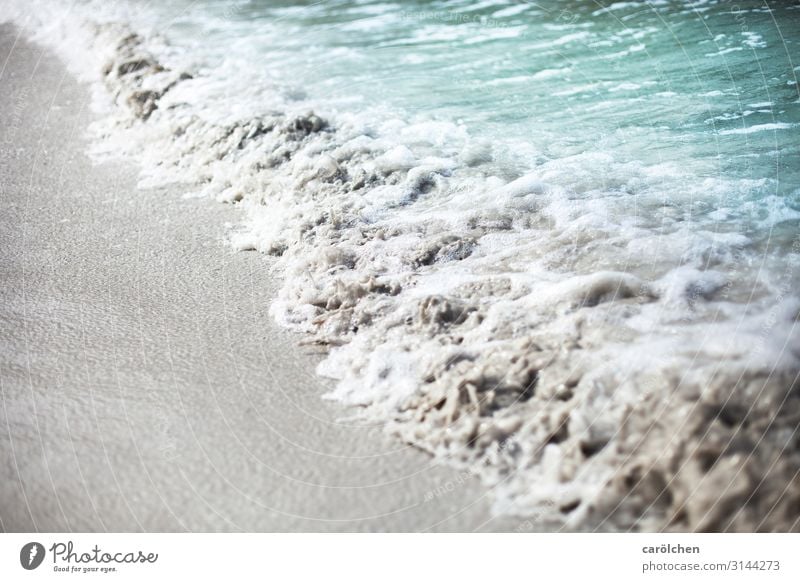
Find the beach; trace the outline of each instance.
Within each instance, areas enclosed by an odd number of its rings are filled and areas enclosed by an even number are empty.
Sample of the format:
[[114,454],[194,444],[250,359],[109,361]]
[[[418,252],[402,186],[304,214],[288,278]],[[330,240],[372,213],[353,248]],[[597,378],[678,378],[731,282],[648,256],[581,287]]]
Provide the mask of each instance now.
[[432,0],[420,11],[411,3],[351,0],[317,2],[178,0],[174,2],[5,0],[7,29],[3,113],[4,269],[2,347],[8,469],[6,528],[118,527],[311,531],[316,529],[708,532],[795,531],[800,527],[800,142],[799,7],[780,3],[665,0],[657,3]]
[[234,251],[226,243],[227,223],[241,220],[237,209],[208,199],[183,199],[179,188],[136,190],[137,167],[121,159],[96,165],[86,157],[86,127],[92,119],[87,88],[76,81],[52,52],[28,42],[16,28],[0,27],[0,108],[3,112],[0,233],[0,383],[3,409],[0,425],[0,531],[485,531],[515,529],[518,521],[491,517],[486,490],[466,473],[440,466],[429,456],[383,434],[380,425],[347,420],[349,410],[320,397],[329,387],[313,371],[321,356],[298,342],[303,337],[279,328],[267,312],[276,288],[268,256]]

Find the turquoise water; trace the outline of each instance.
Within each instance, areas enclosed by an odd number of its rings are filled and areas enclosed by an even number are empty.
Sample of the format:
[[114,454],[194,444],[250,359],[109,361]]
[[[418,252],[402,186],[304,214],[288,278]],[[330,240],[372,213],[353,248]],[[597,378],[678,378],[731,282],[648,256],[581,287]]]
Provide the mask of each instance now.
[[[338,1],[317,2],[202,2],[170,7],[164,33],[196,47],[194,52],[222,70],[238,59],[237,69],[247,68],[293,90],[318,108],[360,112],[376,117],[455,122],[471,137],[492,143],[493,154],[483,170],[510,180],[555,159],[569,166],[556,179],[579,196],[649,195],[680,206],[691,219],[714,221],[716,229],[744,231],[780,247],[790,244],[797,225],[793,210],[800,209],[800,97],[797,80],[800,63],[800,7],[797,3],[706,1],[610,2],[444,1],[420,2]],[[639,164],[673,174],[658,185],[632,183],[624,165]],[[627,210],[617,204],[615,213],[633,211],[646,220],[633,198]],[[425,139],[443,145],[447,138],[432,131]]]
[[720,175],[775,179],[775,192],[788,197],[800,186],[798,155],[800,111],[797,77],[800,64],[800,4],[787,2],[507,2],[328,2],[207,3],[194,7],[186,18],[197,26],[197,11],[213,16],[204,26],[209,42],[252,46],[262,58],[260,65],[274,77],[291,82],[299,80],[314,98],[339,99],[342,107],[364,103],[399,109],[405,113],[455,120],[466,125],[470,132],[495,140],[517,138],[543,156],[563,156],[588,151],[614,151],[622,158],[654,163],[667,160],[689,165],[698,177]]

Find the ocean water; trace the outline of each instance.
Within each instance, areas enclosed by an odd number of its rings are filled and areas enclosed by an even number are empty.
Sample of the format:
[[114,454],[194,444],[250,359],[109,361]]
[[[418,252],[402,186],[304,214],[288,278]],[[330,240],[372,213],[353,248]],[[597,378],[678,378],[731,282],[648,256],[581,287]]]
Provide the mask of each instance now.
[[130,0],[117,2],[4,2],[4,15],[59,51],[75,72],[92,84],[101,118],[91,129],[94,156],[133,155],[142,163],[142,188],[183,182],[187,196],[212,196],[244,207],[247,219],[230,233],[232,246],[272,254],[284,285],[270,309],[277,320],[331,350],[318,371],[338,381],[330,396],[443,461],[476,471],[492,489],[497,512],[531,516],[532,528],[619,529],[797,529],[800,516],[798,403],[800,280],[800,4],[792,2],[654,0],[646,2],[485,0],[481,1],[208,1],[157,3]]

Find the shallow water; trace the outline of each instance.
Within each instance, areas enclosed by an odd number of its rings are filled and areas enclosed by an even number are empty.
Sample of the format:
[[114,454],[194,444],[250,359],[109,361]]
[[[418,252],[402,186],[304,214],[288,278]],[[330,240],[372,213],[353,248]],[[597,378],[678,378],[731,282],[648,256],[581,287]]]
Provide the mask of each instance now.
[[[332,397],[361,407],[363,416],[452,463],[469,466],[496,488],[497,511],[538,516],[543,523],[575,528],[796,529],[797,411],[800,184],[799,6],[793,3],[660,1],[648,3],[554,2],[231,2],[80,4],[68,13],[45,2],[35,15],[24,5],[14,15],[69,54],[72,63],[115,98],[106,120],[94,128],[96,155],[136,154],[143,165],[142,187],[183,181],[189,193],[240,202],[248,211],[247,225],[231,235],[233,246],[275,254],[286,282],[271,309],[277,319],[332,348],[320,371],[340,380]],[[91,64],[81,46],[102,57]]]
[[[208,2],[172,6],[150,23],[227,81],[213,96],[250,116],[264,106],[253,87],[277,85],[288,100],[328,114],[353,113],[362,121],[399,120],[381,133],[414,150],[446,158],[459,157],[483,176],[496,176],[506,181],[532,172],[564,190],[569,204],[588,199],[598,204],[590,213],[598,220],[616,222],[622,228],[670,229],[676,221],[722,233],[739,232],[764,253],[790,249],[800,213],[800,140],[796,139],[800,118],[797,78],[800,8],[792,3],[670,2],[632,3],[564,2]],[[420,212],[448,208],[452,197],[469,204],[469,185],[421,202]],[[609,265],[642,262],[637,249],[589,259]],[[663,271],[653,256],[645,263]]]
[[696,177],[776,178],[775,193],[790,196],[798,189],[798,168],[790,158],[798,153],[792,130],[800,120],[796,78],[799,53],[800,9],[791,3],[777,3],[768,10],[762,2],[692,2],[612,3],[604,10],[599,2],[325,2],[311,3],[193,3],[189,11],[170,20],[166,33],[188,43],[203,39],[194,52],[217,64],[240,59],[257,71],[329,107],[361,111],[372,106],[406,119],[418,116],[457,123],[476,138],[489,139],[510,150],[496,162],[500,171],[520,171],[548,160],[582,153],[611,152],[622,161],[689,164]]
[[[736,169],[743,149],[755,155],[775,150],[777,145],[791,144],[786,129],[800,121],[793,63],[797,64],[796,40],[800,31],[798,7],[784,2],[767,12],[763,2],[735,3],[694,2],[615,3],[603,10],[600,3],[450,2],[390,3],[368,2],[321,2],[313,6],[291,5],[280,7],[264,2],[249,4],[230,18],[245,23],[238,42],[258,54],[265,71],[290,83],[299,78],[311,97],[397,108],[406,115],[433,116],[465,125],[474,135],[491,139],[522,141],[542,155],[561,157],[566,153],[613,150],[627,157],[650,163],[703,159],[704,176]],[[759,163],[743,176],[752,178],[775,177],[775,164]],[[200,29],[222,39],[231,31],[215,22]],[[756,127],[767,133],[761,140],[719,136],[753,135]],[[538,160],[532,157],[522,162],[533,166]],[[792,170],[784,157],[782,170]],[[718,169],[719,160],[730,163]]]

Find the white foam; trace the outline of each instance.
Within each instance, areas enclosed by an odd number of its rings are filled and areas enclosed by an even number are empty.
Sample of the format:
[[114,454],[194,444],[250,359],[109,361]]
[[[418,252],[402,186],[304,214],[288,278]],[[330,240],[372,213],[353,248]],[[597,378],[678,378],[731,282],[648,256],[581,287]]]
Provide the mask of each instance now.
[[719,131],[719,135],[738,135],[749,134],[768,131],[775,131],[787,129],[790,129],[797,126],[796,124],[782,122],[780,123],[770,123]]

